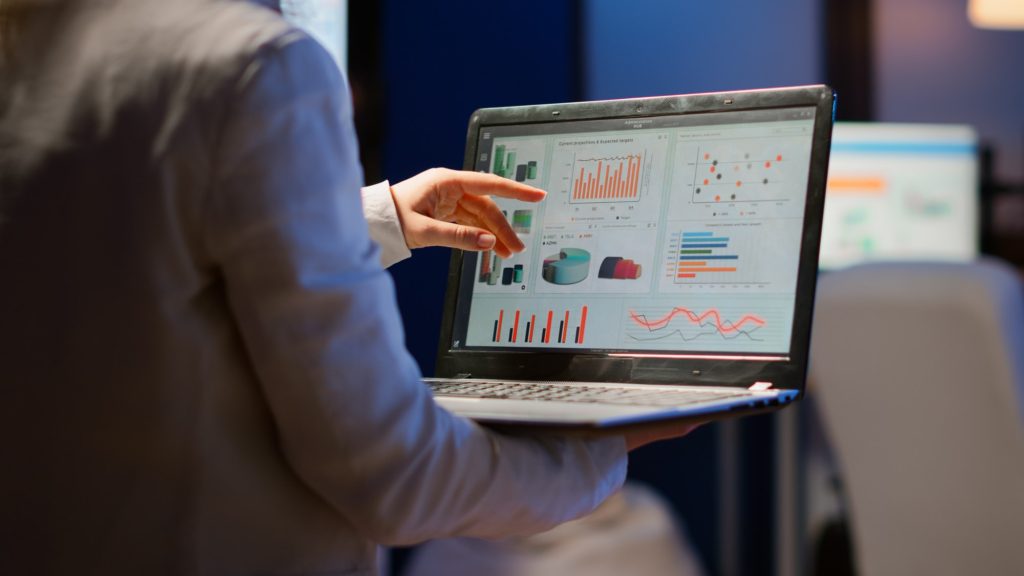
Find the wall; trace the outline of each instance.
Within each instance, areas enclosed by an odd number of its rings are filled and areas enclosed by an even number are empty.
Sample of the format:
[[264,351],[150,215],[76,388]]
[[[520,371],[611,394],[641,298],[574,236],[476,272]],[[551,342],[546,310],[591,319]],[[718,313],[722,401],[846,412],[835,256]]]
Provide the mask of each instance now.
[[585,94],[587,98],[608,98],[752,88],[821,82],[820,2],[815,0],[780,0],[773,2],[750,0],[722,0],[701,3],[672,0],[634,0],[627,2],[612,0],[588,0],[585,12]]
[[[598,99],[753,88],[823,82],[822,9],[819,0],[723,0],[699,3],[674,0],[589,0],[584,3],[583,95],[588,99]],[[647,447],[631,456],[630,478],[653,485],[668,499],[689,528],[689,536],[710,574],[770,574],[776,561],[773,470],[774,421],[769,417],[744,418],[736,430],[726,431],[718,424],[706,426],[690,437]],[[741,448],[737,462],[741,483],[738,494],[723,493],[719,444],[723,434],[735,435]],[[721,504],[739,511],[734,524],[721,515]]]
[[[387,124],[383,155],[383,172],[393,183],[434,166],[457,168],[462,166],[468,120],[472,111],[480,107],[567,101],[575,96],[576,20],[573,1],[520,0],[506,10],[495,10],[472,0],[450,0],[439,4],[406,0],[385,0],[382,4],[382,44]],[[425,372],[430,373],[434,367],[450,251],[446,249],[418,250],[415,257],[390,269],[397,285],[409,348]]]
[[966,0],[874,0],[876,119],[882,121],[967,123],[977,127],[983,140],[995,149],[995,177],[1006,183],[1024,183],[1024,75],[1021,70],[1024,59],[1024,31],[993,31],[974,28],[966,17]]

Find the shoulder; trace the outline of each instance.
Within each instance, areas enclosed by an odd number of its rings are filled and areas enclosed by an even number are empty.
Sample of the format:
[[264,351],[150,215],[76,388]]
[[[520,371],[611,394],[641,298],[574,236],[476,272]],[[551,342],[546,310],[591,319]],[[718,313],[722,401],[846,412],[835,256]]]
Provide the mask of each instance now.
[[[287,22],[278,13],[252,2],[237,0],[112,0],[86,5],[73,32],[87,36],[75,44],[88,47],[89,54],[77,57],[87,66],[102,72],[92,77],[102,79],[117,76],[124,93],[172,95],[172,100],[200,101],[210,97],[221,97],[223,89],[251,79],[267,67],[279,73],[288,72],[293,78],[282,80],[310,80],[340,85],[344,82],[329,54],[313,39]],[[283,64],[278,71],[274,64]]]

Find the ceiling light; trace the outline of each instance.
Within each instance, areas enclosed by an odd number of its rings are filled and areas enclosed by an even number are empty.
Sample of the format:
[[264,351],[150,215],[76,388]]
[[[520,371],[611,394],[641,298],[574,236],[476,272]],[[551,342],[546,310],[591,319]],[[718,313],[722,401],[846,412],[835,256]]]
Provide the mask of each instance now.
[[1016,29],[1024,29],[1024,0],[968,0],[968,17],[973,25],[980,28],[1011,30]]

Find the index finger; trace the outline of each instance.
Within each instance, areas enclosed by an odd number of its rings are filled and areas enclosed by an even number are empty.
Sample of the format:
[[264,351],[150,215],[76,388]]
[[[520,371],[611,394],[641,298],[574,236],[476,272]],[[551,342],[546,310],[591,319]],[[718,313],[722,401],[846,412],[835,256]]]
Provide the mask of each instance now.
[[492,174],[466,171],[459,171],[454,179],[454,184],[458,185],[463,193],[481,196],[489,195],[529,202],[537,202],[543,200],[547,194],[544,190]]

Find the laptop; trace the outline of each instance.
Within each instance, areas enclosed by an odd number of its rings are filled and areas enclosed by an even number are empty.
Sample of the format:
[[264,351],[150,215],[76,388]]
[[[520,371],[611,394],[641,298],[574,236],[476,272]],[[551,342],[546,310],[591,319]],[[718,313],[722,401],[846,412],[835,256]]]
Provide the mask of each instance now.
[[436,376],[426,380],[439,404],[453,412],[490,425],[602,430],[674,419],[706,420],[778,409],[801,398],[804,392],[834,104],[833,91],[825,85],[776,89],[483,109],[471,115],[464,168],[487,172],[545,189],[548,195],[540,204],[495,199],[526,249],[506,260],[491,252],[454,252],[450,265]]

